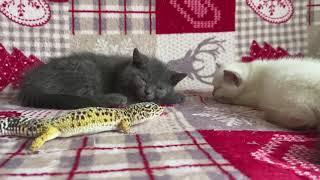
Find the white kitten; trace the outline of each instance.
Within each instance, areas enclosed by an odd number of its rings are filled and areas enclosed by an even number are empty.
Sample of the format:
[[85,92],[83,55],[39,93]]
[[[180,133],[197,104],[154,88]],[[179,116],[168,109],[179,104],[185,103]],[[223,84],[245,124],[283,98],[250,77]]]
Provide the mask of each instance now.
[[266,119],[269,121],[285,127],[294,129],[311,128],[320,124],[320,98],[320,63],[311,58],[285,58],[280,60],[270,61],[256,61],[249,63],[241,63],[239,62],[219,67],[214,76],[213,84],[214,86],[213,96],[217,101],[225,103],[249,106],[259,108],[265,111]]

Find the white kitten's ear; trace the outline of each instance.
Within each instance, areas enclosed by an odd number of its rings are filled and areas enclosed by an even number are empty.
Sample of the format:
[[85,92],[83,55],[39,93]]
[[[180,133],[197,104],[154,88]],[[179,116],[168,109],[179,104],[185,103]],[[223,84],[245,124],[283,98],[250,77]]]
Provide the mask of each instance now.
[[222,65],[216,62],[216,67],[219,69]]
[[235,72],[229,70],[225,70],[223,71],[224,73],[224,81],[228,83],[233,84],[238,87],[239,87],[242,81],[242,80],[239,74]]

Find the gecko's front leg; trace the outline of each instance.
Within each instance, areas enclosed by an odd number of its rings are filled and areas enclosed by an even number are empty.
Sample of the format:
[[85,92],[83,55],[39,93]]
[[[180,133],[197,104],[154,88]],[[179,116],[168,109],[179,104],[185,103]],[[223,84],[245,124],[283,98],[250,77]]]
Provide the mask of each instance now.
[[46,141],[48,141],[57,137],[60,135],[60,131],[56,128],[52,127],[47,128],[39,137],[38,137],[34,139],[30,147],[30,149],[33,153],[34,152],[40,149]]
[[131,123],[127,120],[123,120],[119,123],[118,127],[120,131],[126,134],[129,134],[130,132],[131,127]]

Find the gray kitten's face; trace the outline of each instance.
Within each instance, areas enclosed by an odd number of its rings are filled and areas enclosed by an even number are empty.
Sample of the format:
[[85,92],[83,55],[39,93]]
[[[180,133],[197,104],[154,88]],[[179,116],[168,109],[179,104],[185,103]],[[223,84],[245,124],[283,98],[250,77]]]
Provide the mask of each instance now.
[[141,72],[143,73],[139,73],[135,74],[135,76],[131,85],[133,86],[135,90],[135,94],[139,100],[144,101],[150,101],[163,98],[165,95],[172,91],[173,91],[173,86],[167,83],[155,78],[155,77],[151,75],[146,72]]
[[135,96],[139,101],[156,101],[164,97],[168,94],[174,91],[174,86],[187,75],[183,73],[179,73],[172,71],[168,70],[165,64],[161,63],[160,61],[155,59],[151,59],[144,55],[140,53],[135,48],[133,55],[133,61],[131,65],[126,68],[125,72],[127,77],[129,77],[127,84],[127,87],[131,94]]

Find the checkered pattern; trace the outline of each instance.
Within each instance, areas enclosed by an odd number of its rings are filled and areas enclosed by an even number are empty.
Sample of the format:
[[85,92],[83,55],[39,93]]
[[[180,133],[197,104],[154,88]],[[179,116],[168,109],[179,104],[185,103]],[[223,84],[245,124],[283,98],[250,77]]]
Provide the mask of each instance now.
[[254,39],[260,44],[266,42],[270,44],[274,47],[278,47],[279,46],[287,50],[290,54],[305,53],[307,34],[306,34],[308,23],[306,18],[307,16],[307,7],[308,1],[300,0],[292,0],[294,7],[295,11],[291,19],[289,19],[286,23],[278,24],[273,24],[265,21],[261,18],[248,6],[244,0],[237,0],[236,25],[237,37],[238,55],[241,57],[248,54],[250,49],[250,44]]
[[70,27],[72,34],[141,34],[154,34],[155,24],[155,0],[115,0],[111,1],[105,0],[88,0],[84,1],[78,0],[70,0]]
[[309,0],[308,5],[308,21],[309,25],[320,25],[320,0]]
[[320,57],[320,50],[319,45],[320,35],[319,31],[320,27],[320,0],[309,0],[308,3],[308,22],[309,26],[308,31],[309,31],[308,36],[308,55],[314,57]]
[[[147,178],[152,179],[164,178],[167,179],[180,179],[186,176],[193,178],[209,179],[246,178],[226,160],[209,146],[199,133],[186,131],[184,132],[155,135],[149,134],[120,136],[118,135],[107,135],[107,133],[85,137],[77,137],[63,140],[59,139],[47,144],[47,149],[51,152],[35,154],[26,154],[25,148],[30,141],[23,139],[14,140],[6,137],[1,139],[3,147],[0,151],[1,155],[0,162],[0,178],[9,178],[13,179],[21,176],[32,179],[37,178],[49,179],[52,175],[56,178],[78,179],[101,178],[143,179]],[[56,148],[65,148],[59,150]]]
[[42,26],[38,27],[25,27],[11,21],[1,14],[0,17],[0,41],[10,52],[12,47],[16,47],[22,51],[28,56],[29,54],[33,54],[41,59],[41,60],[46,61],[48,57],[54,56],[58,56],[66,54],[69,48],[68,31],[69,27],[68,26],[68,7],[63,3],[50,3],[52,14],[50,21],[46,24]]

